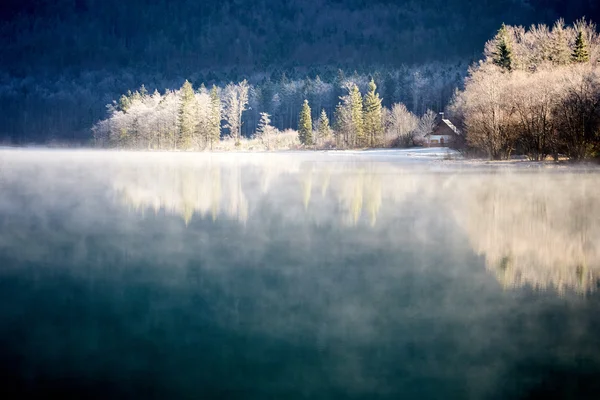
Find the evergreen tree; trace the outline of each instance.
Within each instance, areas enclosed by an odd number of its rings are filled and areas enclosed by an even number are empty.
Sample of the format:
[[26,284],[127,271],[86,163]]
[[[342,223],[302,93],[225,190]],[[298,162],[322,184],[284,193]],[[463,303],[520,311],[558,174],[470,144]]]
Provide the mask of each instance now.
[[579,30],[575,43],[575,48],[572,54],[571,58],[573,62],[584,63],[589,61],[589,53],[587,48],[587,44],[582,30]]
[[256,132],[257,135],[261,135],[268,131],[268,130],[271,126],[271,119],[269,114],[265,112],[261,112],[260,115],[260,120],[259,120]]
[[178,145],[180,149],[187,149],[191,147],[195,127],[194,116],[194,104],[195,100],[193,87],[190,82],[186,80],[180,90],[180,103],[178,117],[178,126],[179,130]]
[[127,112],[127,111],[131,105],[132,101],[131,98],[133,95],[129,89],[126,94],[122,95],[119,99],[117,107],[118,110],[123,112]]
[[271,150],[276,148],[276,139],[278,131],[276,128],[271,125],[271,120],[269,114],[265,112],[260,112],[260,120],[256,132],[256,138],[260,140],[265,147],[266,150]]
[[274,85],[269,78],[265,78],[260,86],[259,96],[260,102],[260,108],[266,112],[272,112],[272,103],[273,97],[275,93]]
[[349,96],[340,97],[344,103],[338,103],[335,110],[334,119],[336,147],[344,147],[349,145],[351,128],[350,110],[349,103]]
[[208,138],[210,143],[211,151],[214,143],[219,142],[221,133],[221,101],[218,92],[217,88],[214,84],[210,93],[210,99],[211,103],[210,108],[210,129]]
[[309,146],[313,144],[312,129],[312,125],[311,110],[307,100],[304,100],[301,112],[299,117],[298,134],[300,142],[304,145]]
[[381,143],[383,133],[382,120],[382,100],[376,92],[377,86],[372,78],[369,84],[369,90],[364,99],[364,127],[366,143],[368,146],[372,147]]
[[334,97],[334,103],[338,101],[341,97],[345,95],[345,91],[344,84],[346,80],[346,78],[343,70],[342,69],[338,69],[337,74],[335,78],[333,83]]
[[[142,100],[142,96],[139,91],[136,90],[130,97],[131,102],[133,103],[135,101],[140,101]],[[145,88],[144,89],[145,91]]]
[[350,88],[349,98],[350,100],[350,117],[352,125],[353,140],[350,140],[354,146],[361,146],[365,145],[364,127],[363,112],[363,106],[362,97],[358,87],[356,84],[352,84]]
[[570,50],[565,33],[563,22],[564,21],[560,20],[555,23],[551,33],[550,52],[549,58],[551,62],[556,65],[565,65],[569,63],[571,55]]
[[396,103],[396,92],[397,84],[394,76],[391,72],[387,72],[384,81],[383,86],[383,90],[384,102],[387,107],[391,107],[392,105]]
[[505,24],[502,25],[495,38],[495,45],[496,49],[493,54],[493,63],[506,70],[511,71],[513,67],[513,60],[512,47],[507,28]]
[[326,140],[331,136],[331,130],[329,120],[325,111],[323,108],[319,118],[317,128],[318,137],[318,141],[322,143]]
[[147,97],[148,93],[147,89],[146,89],[144,84],[142,84],[139,90],[139,93],[142,98],[143,98]]

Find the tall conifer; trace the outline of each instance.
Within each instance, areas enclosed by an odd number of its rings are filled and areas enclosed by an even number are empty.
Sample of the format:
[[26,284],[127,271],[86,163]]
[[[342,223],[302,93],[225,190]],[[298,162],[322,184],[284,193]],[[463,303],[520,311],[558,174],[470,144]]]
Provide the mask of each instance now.
[[374,146],[380,143],[383,132],[382,121],[382,100],[376,92],[377,87],[373,79],[370,80],[368,93],[364,96],[364,124],[365,138],[368,146]]
[[354,137],[353,144],[356,146],[361,146],[365,145],[364,125],[363,114],[363,106],[362,97],[358,87],[356,84],[352,84],[349,95],[350,97],[350,116],[352,124],[353,135]]
[[313,144],[312,129],[312,125],[311,110],[307,100],[304,100],[301,112],[299,118],[298,134],[300,142],[304,145],[309,146]]
[[584,63],[589,61],[589,53],[587,48],[587,44],[582,30],[579,30],[575,43],[575,47],[571,57],[573,62]]
[[326,140],[331,136],[331,130],[329,120],[325,111],[323,108],[319,118],[317,127],[318,139],[321,143]]
[[512,70],[514,66],[513,61],[512,47],[507,28],[505,24],[502,25],[495,38],[496,48],[493,54],[493,62],[500,67],[508,71]]
[[214,84],[210,93],[210,123],[209,140],[211,148],[212,149],[214,143],[219,142],[221,133],[221,107],[222,109],[221,102],[218,92],[217,88]]
[[187,149],[191,147],[192,143],[192,139],[195,127],[194,118],[194,100],[195,100],[193,87],[190,82],[186,80],[180,90],[180,104],[178,116],[178,125],[179,131],[178,144],[180,149]]

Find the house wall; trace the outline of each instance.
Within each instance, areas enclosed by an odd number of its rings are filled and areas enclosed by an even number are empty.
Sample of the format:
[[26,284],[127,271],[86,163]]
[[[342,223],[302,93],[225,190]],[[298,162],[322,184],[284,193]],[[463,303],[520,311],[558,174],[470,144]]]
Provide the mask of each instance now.
[[451,136],[455,135],[455,132],[448,126],[444,123],[439,123],[434,129],[432,133],[432,135],[447,135]]
[[438,135],[433,134],[429,135],[427,144],[431,147],[442,146],[441,139],[443,139],[443,146],[448,146],[453,136],[451,135]]

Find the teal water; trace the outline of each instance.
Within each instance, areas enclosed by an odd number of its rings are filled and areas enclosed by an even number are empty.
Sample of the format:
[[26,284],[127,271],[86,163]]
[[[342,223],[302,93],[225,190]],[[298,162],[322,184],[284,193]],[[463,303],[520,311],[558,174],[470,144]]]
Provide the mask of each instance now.
[[410,160],[386,154],[183,154],[26,151],[0,150],[0,394],[2,398],[49,397],[81,398],[432,399],[595,399],[600,397],[600,171],[574,168],[535,169],[481,168],[450,162]]

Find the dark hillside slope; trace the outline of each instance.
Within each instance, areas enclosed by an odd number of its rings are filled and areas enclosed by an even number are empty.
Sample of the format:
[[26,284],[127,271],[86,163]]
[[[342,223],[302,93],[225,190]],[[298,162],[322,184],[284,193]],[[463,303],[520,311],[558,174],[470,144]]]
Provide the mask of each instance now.
[[461,60],[466,63],[480,55],[484,44],[503,22],[511,24],[551,23],[561,16],[568,22],[583,16],[600,21],[600,6],[597,0],[431,0],[424,1],[362,0],[73,0],[1,0],[0,6],[0,107],[8,112],[0,113],[0,141],[9,137],[14,141],[43,141],[51,137],[63,139],[85,139],[88,127],[103,113],[104,104],[122,92],[142,83],[152,83],[161,88],[179,86],[184,78],[201,75],[206,81],[233,80],[258,72],[280,77],[282,71],[313,76],[332,69],[368,71],[372,66],[397,67],[401,65]]

